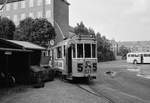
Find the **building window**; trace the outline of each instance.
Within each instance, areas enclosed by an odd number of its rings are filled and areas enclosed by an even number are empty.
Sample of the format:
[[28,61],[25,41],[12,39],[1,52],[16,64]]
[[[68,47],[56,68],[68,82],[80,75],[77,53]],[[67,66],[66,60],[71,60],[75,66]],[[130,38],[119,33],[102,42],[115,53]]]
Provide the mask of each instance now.
[[26,2],[25,1],[21,1],[21,8],[25,8],[26,4],[25,5]]
[[18,2],[14,2],[13,5],[14,10],[16,10],[18,7]]
[[34,18],[34,15],[31,11],[29,14],[29,17]]
[[21,16],[20,20],[21,18],[21,20],[25,19],[26,16],[25,13],[22,13]]
[[42,0],[38,0],[37,3],[38,6],[42,5]]
[[46,13],[46,18],[50,18],[51,16],[51,10],[47,10]]
[[40,10],[38,13],[37,11],[37,16],[38,18],[42,18],[42,12]]
[[45,4],[51,4],[51,0],[45,0]]
[[34,3],[34,0],[29,0],[29,7],[33,7]]
[[9,2],[6,6],[6,11],[9,11],[10,9],[10,4]]

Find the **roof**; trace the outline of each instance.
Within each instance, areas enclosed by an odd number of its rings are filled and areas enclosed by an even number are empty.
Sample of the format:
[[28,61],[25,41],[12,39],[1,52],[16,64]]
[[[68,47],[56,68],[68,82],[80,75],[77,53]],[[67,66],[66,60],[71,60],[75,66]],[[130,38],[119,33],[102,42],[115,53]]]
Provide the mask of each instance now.
[[[8,0],[7,3],[17,2],[20,1],[24,1],[22,0]],[[0,4],[2,4],[7,0],[0,0]]]
[[61,0],[64,1],[67,5],[71,5],[70,4],[67,0]]
[[18,49],[6,48],[0,48],[0,51],[11,51],[24,52],[31,52],[31,50],[26,50]]
[[23,41],[11,40],[5,40],[7,41],[21,46],[27,49],[33,49],[44,50],[45,48],[38,45],[34,44],[30,42]]

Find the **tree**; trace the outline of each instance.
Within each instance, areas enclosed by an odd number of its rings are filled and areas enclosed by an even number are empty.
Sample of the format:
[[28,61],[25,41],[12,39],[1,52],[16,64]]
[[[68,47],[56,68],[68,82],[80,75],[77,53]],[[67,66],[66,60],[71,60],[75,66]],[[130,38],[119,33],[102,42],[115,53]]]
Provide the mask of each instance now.
[[111,52],[111,44],[108,39],[104,36],[100,36],[102,35],[99,33],[96,34],[97,44],[97,51],[98,61],[104,61],[115,60],[115,56],[113,52],[112,50]]
[[123,45],[119,47],[119,55],[121,55],[123,59],[125,58],[126,59],[127,52],[128,54],[130,51],[131,50]]
[[82,23],[84,22],[79,22],[81,23],[77,23],[77,25],[74,29],[76,34],[79,35],[88,35],[96,37],[97,43],[97,49],[98,61],[103,61],[114,60],[115,58],[113,51],[111,51],[111,44],[108,39],[104,36],[100,36],[102,35],[99,33],[95,33],[95,32],[92,28],[88,28]]
[[3,18],[0,18],[0,38],[11,39],[13,39],[14,32],[16,27],[15,26],[14,22],[9,19],[5,17],[1,17]]
[[84,22],[79,22],[81,23],[77,23],[77,25],[74,29],[76,34],[79,35],[88,35],[89,33],[88,32],[88,28],[82,23]]
[[20,40],[29,41],[42,46],[47,47],[48,45],[47,46],[48,41],[51,41],[49,40],[54,39],[56,34],[55,35],[55,31],[51,23],[46,19],[42,18],[38,19],[27,18],[25,19],[24,20],[20,22],[19,26],[18,26],[16,31],[15,34],[15,38],[16,40]]

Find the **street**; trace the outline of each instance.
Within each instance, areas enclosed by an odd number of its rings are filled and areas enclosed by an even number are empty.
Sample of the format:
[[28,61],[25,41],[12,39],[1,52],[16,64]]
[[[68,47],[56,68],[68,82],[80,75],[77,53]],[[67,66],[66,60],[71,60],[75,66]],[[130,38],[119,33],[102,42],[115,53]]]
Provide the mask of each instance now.
[[[139,71],[129,71],[129,69],[136,69],[140,67],[142,65],[138,65],[128,64],[124,61],[112,61],[110,62],[102,62],[98,64],[98,70],[97,79],[92,81],[88,84],[84,84],[80,83],[76,84],[59,80],[60,79],[55,79],[54,81],[46,83],[44,88],[40,88],[38,89],[31,86],[20,86],[9,89],[1,89],[0,94],[0,103],[111,103],[109,102],[116,103],[149,103],[150,101],[150,80],[139,76],[137,76],[138,72]],[[81,89],[76,85],[83,85]],[[88,89],[91,92],[87,92]],[[96,95],[93,94],[95,93]]]
[[[137,69],[141,66],[140,64],[136,65],[131,64],[127,64],[126,61],[111,61],[113,62],[109,62],[99,63],[98,68],[99,66],[99,70],[98,74],[97,79],[92,87],[92,88],[106,96],[110,98],[116,103],[149,103],[150,99],[150,80],[142,77],[137,76],[138,72],[138,71],[134,70]],[[105,73],[108,71],[113,71],[114,73],[113,75]],[[129,69],[133,69],[133,71],[129,71]]]

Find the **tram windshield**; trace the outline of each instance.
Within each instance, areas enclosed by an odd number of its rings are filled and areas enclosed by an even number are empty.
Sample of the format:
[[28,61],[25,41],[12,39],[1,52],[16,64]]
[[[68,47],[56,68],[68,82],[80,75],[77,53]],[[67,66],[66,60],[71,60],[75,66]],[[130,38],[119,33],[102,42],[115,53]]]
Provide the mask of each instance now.
[[77,58],[83,58],[83,44],[77,44]]
[[91,44],[84,44],[85,56],[85,58],[91,58]]
[[[77,58],[84,58],[82,57],[89,58],[96,58],[96,44],[86,43],[85,44],[79,43],[81,44],[77,44]],[[75,51],[73,48],[73,55],[74,53],[73,57],[75,57]]]

